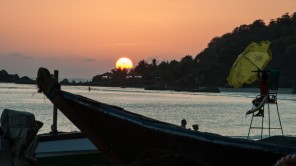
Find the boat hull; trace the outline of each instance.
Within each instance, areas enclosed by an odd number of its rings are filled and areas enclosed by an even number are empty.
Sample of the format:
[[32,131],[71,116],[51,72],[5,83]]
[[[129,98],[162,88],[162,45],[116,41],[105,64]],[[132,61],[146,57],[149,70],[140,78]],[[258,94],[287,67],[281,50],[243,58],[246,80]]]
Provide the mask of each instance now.
[[178,157],[182,156],[191,161],[201,161],[213,165],[272,165],[283,156],[290,153],[295,152],[295,148],[289,148],[242,139],[236,139],[209,133],[205,133],[193,131],[181,128],[177,126],[152,119],[133,113],[126,111],[121,108],[102,103],[77,95],[62,91],[55,92],[55,97],[49,99],[95,144],[110,161],[113,165],[128,164],[138,162],[145,161],[152,156],[161,153],[171,154],[176,157],[175,160],[178,161]]

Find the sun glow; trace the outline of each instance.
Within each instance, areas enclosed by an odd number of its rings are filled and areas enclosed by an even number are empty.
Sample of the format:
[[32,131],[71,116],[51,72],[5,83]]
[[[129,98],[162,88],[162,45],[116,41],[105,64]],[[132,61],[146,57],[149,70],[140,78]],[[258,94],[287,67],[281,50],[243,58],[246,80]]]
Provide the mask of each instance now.
[[116,69],[120,69],[118,68],[123,69],[129,69],[133,68],[133,64],[131,60],[128,58],[125,57],[118,59],[116,63]]

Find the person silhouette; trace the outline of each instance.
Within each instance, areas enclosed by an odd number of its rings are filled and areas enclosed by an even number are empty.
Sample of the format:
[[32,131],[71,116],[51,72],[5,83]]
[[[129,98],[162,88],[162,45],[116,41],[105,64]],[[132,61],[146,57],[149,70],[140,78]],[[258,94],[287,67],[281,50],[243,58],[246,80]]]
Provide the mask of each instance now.
[[[256,105],[256,107],[261,103],[264,98],[264,97],[268,95],[268,79],[269,77],[267,72],[266,71],[262,71],[258,73],[259,77],[258,78],[259,82],[260,96],[255,98],[252,102],[255,107]],[[261,107],[258,112],[255,116],[264,116],[264,111]]]
[[182,119],[181,122],[181,127],[186,128],[187,122],[185,119]]
[[193,126],[192,124],[192,127],[194,131],[198,131],[199,129],[199,125],[198,124],[194,124]]

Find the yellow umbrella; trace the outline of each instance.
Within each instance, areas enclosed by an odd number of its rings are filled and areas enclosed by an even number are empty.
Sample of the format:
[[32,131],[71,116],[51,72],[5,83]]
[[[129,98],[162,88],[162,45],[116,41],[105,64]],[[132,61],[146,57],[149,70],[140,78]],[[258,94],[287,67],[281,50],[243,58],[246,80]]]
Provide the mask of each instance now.
[[259,71],[264,69],[268,63],[272,58],[272,55],[269,47],[270,43],[269,41],[262,41],[259,43],[252,42],[237,58],[234,63],[227,78],[227,80],[230,86],[232,86],[236,88],[240,87],[244,84],[250,84],[255,81],[258,77],[258,73],[253,71]]

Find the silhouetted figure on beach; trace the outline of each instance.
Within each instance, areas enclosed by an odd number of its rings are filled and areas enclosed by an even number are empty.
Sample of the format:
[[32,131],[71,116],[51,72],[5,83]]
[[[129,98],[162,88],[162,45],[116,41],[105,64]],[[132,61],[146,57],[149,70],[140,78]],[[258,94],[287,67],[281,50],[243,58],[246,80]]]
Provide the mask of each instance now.
[[199,125],[198,124],[194,124],[193,126],[192,124],[192,127],[194,131],[198,131],[199,129]]
[[187,122],[185,119],[182,119],[181,122],[181,126],[182,128],[186,128]]

